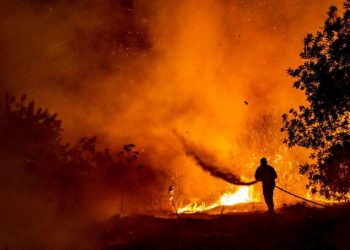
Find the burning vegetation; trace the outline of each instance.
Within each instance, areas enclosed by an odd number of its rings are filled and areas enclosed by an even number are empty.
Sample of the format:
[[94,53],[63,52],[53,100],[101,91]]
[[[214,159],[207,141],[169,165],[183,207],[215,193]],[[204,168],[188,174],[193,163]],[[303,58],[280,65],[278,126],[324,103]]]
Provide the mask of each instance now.
[[[133,214],[140,214],[157,217],[156,222],[149,218],[137,217],[147,225],[155,223],[153,230],[161,235],[158,229],[172,224],[170,218],[225,216],[241,211],[251,216],[269,225],[259,212],[266,210],[261,185],[253,178],[261,157],[265,157],[278,174],[277,187],[274,196],[276,207],[281,213],[297,202],[297,196],[311,200],[310,206],[348,201],[350,186],[350,127],[349,123],[350,101],[350,0],[345,0],[341,12],[334,6],[325,14],[330,4],[341,4],[344,0],[310,1],[295,0],[189,1],[149,1],[145,0],[101,1],[4,1],[0,10],[1,51],[0,72],[0,196],[0,218],[4,223],[0,232],[0,248],[11,249],[50,249],[58,242],[57,248],[88,249],[111,245],[117,249],[126,242],[142,241],[147,228],[138,235],[134,229],[124,232],[121,225],[133,229]],[[213,232],[200,230],[189,222],[201,235],[191,234],[200,239]],[[301,211],[307,214],[316,211],[302,205]],[[326,18],[323,27],[305,37],[305,33],[316,30]],[[298,54],[304,37],[304,47],[299,59]],[[226,224],[218,219],[212,225]],[[123,236],[114,238],[115,231]],[[107,223],[117,223],[116,229]],[[158,217],[170,219],[165,222]]]

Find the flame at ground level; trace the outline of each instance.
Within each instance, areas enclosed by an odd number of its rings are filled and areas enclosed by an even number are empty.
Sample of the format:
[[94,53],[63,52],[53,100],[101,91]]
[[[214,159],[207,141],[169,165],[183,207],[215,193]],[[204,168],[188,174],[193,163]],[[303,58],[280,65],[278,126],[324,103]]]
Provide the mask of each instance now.
[[237,204],[255,202],[260,201],[254,196],[253,187],[251,186],[243,186],[238,188],[238,190],[232,193],[233,192],[225,192],[216,202],[209,204],[202,202],[201,203],[196,201],[191,202],[188,204],[178,209],[177,213],[192,213],[205,212],[220,206],[231,206]]

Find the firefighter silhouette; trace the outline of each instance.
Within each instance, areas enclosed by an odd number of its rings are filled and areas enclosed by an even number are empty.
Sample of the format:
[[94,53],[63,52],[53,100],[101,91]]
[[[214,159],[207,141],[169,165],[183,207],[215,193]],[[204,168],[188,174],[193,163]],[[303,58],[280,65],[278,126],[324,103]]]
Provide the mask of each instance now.
[[268,165],[267,162],[266,158],[261,158],[260,163],[260,165],[257,169],[255,173],[255,179],[258,181],[262,181],[262,185],[264,198],[268,208],[269,213],[274,214],[274,210],[273,193],[275,186],[275,180],[277,176],[275,169],[271,166]]

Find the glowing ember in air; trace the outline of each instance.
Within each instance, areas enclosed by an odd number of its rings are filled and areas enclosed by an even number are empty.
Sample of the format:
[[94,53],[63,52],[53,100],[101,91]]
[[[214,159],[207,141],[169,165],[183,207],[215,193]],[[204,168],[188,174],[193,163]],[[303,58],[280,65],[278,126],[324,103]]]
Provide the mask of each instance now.
[[229,192],[224,193],[216,202],[207,205],[204,202],[200,203],[196,201],[194,201],[178,209],[178,213],[192,213],[205,212],[220,206],[231,206],[237,204],[254,202],[258,200],[253,196],[253,187],[243,186],[233,193]]

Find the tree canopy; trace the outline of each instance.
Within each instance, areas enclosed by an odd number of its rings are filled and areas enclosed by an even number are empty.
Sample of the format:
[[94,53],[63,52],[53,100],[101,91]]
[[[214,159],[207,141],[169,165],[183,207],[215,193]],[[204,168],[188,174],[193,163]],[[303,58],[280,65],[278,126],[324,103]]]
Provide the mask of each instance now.
[[301,65],[294,69],[288,69],[288,74],[296,79],[294,87],[304,92],[308,105],[301,105],[298,109],[291,108],[289,113],[282,116],[283,122],[282,132],[285,131],[288,135],[284,142],[290,147],[299,146],[313,150],[310,155],[311,161],[300,166],[300,172],[308,176],[309,182],[308,186],[314,193],[318,192],[327,198],[345,199],[350,190],[350,127],[349,123],[350,113],[350,0],[346,0],[344,4],[344,11],[341,15],[335,6],[330,6],[327,18],[322,29],[313,34],[308,34],[304,40],[304,48],[300,55],[303,61]]

